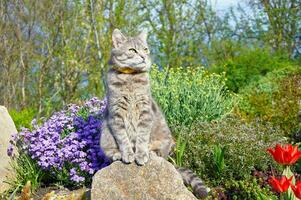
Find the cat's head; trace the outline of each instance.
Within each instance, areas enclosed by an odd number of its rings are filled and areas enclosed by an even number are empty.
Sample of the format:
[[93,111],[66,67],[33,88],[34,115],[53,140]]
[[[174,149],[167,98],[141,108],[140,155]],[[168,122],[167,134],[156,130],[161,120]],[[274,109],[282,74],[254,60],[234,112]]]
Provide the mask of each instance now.
[[129,68],[133,69],[137,71],[148,71],[151,66],[151,61],[149,48],[147,42],[147,32],[144,31],[135,37],[128,37],[121,33],[121,30],[115,29],[112,34],[112,38],[113,46],[111,53],[111,58],[108,64],[116,66],[120,68]]

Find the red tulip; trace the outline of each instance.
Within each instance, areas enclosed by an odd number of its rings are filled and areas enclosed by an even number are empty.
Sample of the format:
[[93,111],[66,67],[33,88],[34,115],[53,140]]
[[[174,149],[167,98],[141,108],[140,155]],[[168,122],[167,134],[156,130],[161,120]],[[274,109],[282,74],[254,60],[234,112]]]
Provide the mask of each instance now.
[[275,149],[269,148],[266,150],[270,153],[271,153],[274,158],[275,161],[281,164],[285,165],[289,165],[293,164],[299,159],[301,155],[301,151],[298,150],[298,145],[294,146],[294,148],[291,144],[287,144],[282,147],[278,144],[277,143]]
[[279,180],[277,179],[273,176],[272,176],[269,181],[270,184],[276,191],[280,193],[285,192],[286,192],[291,184],[291,183],[293,176],[290,178],[288,180],[286,176],[284,176]]
[[296,185],[291,185],[291,187],[294,193],[297,198],[301,199],[301,183],[299,180]]

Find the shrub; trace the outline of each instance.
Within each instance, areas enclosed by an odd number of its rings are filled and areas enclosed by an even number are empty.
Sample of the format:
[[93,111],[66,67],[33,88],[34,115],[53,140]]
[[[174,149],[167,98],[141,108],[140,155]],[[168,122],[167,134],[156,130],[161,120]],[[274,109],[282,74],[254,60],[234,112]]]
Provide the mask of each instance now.
[[35,116],[36,110],[32,108],[26,108],[18,112],[17,110],[10,110],[9,113],[13,120],[17,129],[20,130],[21,126],[22,127],[30,128],[31,126],[31,122],[34,118]]
[[[248,178],[251,176],[251,171],[255,169],[262,170],[266,170],[270,166],[278,167],[270,158],[270,156],[264,151],[269,147],[277,143],[285,142],[286,140],[283,132],[272,127],[268,124],[258,121],[254,121],[250,124],[231,114],[222,120],[203,123],[198,124],[192,127],[191,133],[187,133],[187,143],[184,155],[184,165],[192,169],[206,180],[210,180],[211,185],[218,185],[230,179],[237,180]],[[219,144],[224,150],[224,167],[221,173],[216,172],[214,157],[213,155],[214,149]]]
[[281,129],[285,131],[288,136],[292,136],[292,132],[293,134],[297,128],[298,124],[297,120],[297,116],[299,109],[299,104],[301,93],[301,72],[297,67],[290,67],[279,70],[270,73],[265,77],[247,87],[241,92],[242,96],[242,99],[239,104],[239,114],[244,118],[251,120],[258,117],[273,124],[275,126],[280,126]]
[[197,121],[210,121],[216,119],[220,119],[231,111],[235,102],[235,97],[227,89],[225,85],[225,80],[222,75],[210,74],[202,68],[198,67],[190,67],[186,68],[171,68],[168,80],[164,83],[165,75],[165,71],[160,71],[156,68],[152,70],[151,74],[152,80],[152,92],[154,97],[157,101],[165,115],[169,124],[174,126],[181,125],[190,126]]
[[44,180],[55,182],[68,186],[74,186],[91,183],[91,175],[98,170],[108,165],[109,161],[104,154],[99,145],[100,139],[100,131],[103,114],[106,106],[106,101],[100,101],[93,97],[82,106],[78,106],[73,104],[69,105],[65,110],[55,113],[44,123],[40,126],[34,123],[32,130],[25,128],[20,132],[12,137],[11,144],[8,149],[8,155],[13,156],[14,147],[16,147],[19,155],[16,159],[20,159],[24,154],[28,155],[33,162],[47,175]]
[[226,84],[229,89],[235,92],[237,92],[249,84],[258,81],[261,77],[265,76],[268,72],[285,67],[290,64],[287,58],[283,58],[283,55],[271,54],[270,49],[254,48],[243,48],[238,52],[231,57],[225,60],[212,67],[211,71],[220,73],[225,72],[227,80]]
[[272,200],[273,199],[278,199],[270,190],[267,184],[263,189],[259,184],[257,180],[254,178],[251,179],[235,181],[237,180],[230,180],[225,183],[225,188],[227,191],[227,195],[230,199],[237,200],[241,199],[248,200],[261,199],[259,195],[263,195],[267,197]]

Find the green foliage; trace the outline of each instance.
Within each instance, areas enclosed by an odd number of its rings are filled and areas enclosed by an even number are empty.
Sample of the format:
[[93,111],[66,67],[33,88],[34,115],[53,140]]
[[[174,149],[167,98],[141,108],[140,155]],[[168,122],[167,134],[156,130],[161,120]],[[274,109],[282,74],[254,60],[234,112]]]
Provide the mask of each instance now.
[[179,166],[179,167],[183,166],[183,156],[186,148],[187,140],[188,139],[186,139],[184,134],[179,134],[177,137],[175,150],[174,155],[175,153],[175,158],[170,157],[170,158],[174,165]]
[[266,196],[268,195],[261,193],[263,192],[258,191],[257,194],[258,194],[256,200],[278,200],[277,196],[273,195],[274,196]]
[[301,72],[299,68],[291,66],[283,69],[268,73],[267,75],[255,83],[251,84],[242,91],[241,90],[242,98],[239,104],[239,112],[242,117],[251,120],[254,118],[258,117],[266,121],[271,122],[275,126],[280,126],[286,133],[286,134],[291,136],[298,129],[297,114],[300,109],[299,104],[301,93],[300,80],[301,82]]
[[[237,117],[231,115],[222,120],[203,123],[200,123],[192,127],[190,132],[187,137],[187,145],[183,160],[184,160],[184,165],[193,170],[206,180],[210,180],[212,185],[217,185],[231,179],[235,180],[239,180],[251,177],[251,171],[255,169],[264,170],[268,169],[269,166],[278,167],[270,158],[270,156],[264,151],[269,147],[273,146],[277,143],[282,143],[286,141],[286,139],[283,132],[272,127],[267,123],[256,121],[249,123],[243,121]],[[212,149],[221,143],[224,148],[224,160],[225,166],[222,173],[216,173],[215,167],[211,167],[215,165],[215,158]]]
[[276,54],[271,54],[270,49],[254,48],[250,48],[247,47],[234,50],[233,54],[224,60],[219,63],[211,69],[214,72],[219,72],[217,73],[225,72],[227,80],[226,84],[231,91],[237,92],[249,84],[257,81],[268,73],[276,69],[282,68],[288,65],[289,63],[288,59]]
[[213,158],[216,169],[218,174],[221,174],[223,171],[225,167],[224,156],[225,148],[220,146],[221,145],[215,145],[213,151]]
[[20,192],[27,182],[30,181],[31,183],[31,188],[33,191],[37,189],[39,187],[44,176],[45,175],[42,170],[37,164],[35,161],[30,158],[27,154],[19,152],[20,154],[19,156],[11,160],[11,165],[14,173],[14,177],[9,178],[6,182],[9,184],[12,189],[11,194],[11,196],[13,196],[18,192]]
[[17,110],[10,110],[9,113],[11,116],[14,122],[17,129],[20,130],[21,127],[31,128],[31,122],[34,118],[35,116],[36,110],[32,108],[26,108],[18,112]]
[[225,85],[225,81],[223,75],[210,74],[202,68],[198,67],[176,68],[171,69],[168,80],[165,83],[165,71],[159,71],[155,66],[151,73],[152,81],[152,93],[165,115],[170,125],[175,126],[173,125],[191,126],[194,122],[201,121],[210,121],[216,119],[220,119],[231,111],[235,103],[235,96],[228,91]]
[[234,180],[230,180],[225,183],[225,187],[229,195],[230,199],[237,200],[242,200],[240,199],[249,200],[270,200],[279,199],[269,190],[268,186],[263,188],[260,186],[255,178],[251,179],[241,180],[238,181]]

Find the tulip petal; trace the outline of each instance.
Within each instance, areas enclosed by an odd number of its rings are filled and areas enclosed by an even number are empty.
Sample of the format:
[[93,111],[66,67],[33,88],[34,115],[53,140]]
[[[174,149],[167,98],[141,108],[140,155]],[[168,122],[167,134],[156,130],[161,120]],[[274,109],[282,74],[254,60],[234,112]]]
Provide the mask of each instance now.
[[291,185],[291,187],[294,193],[297,198],[301,199],[301,183],[299,180],[296,185]]
[[287,164],[285,163],[285,159],[284,152],[285,152],[283,148],[278,144],[276,144],[274,158],[276,159],[274,160],[281,164]]
[[275,177],[271,177],[271,179],[269,181],[270,185],[278,192],[282,192],[282,190],[281,186],[279,182]]
[[297,163],[297,161],[301,156],[301,152],[297,152],[291,159],[289,164],[294,164],[296,161]]
[[275,151],[274,149],[270,148],[269,148],[265,151],[267,151],[272,155],[274,155]]
[[298,145],[294,146],[293,150],[291,152],[292,155],[295,155],[298,151]]

